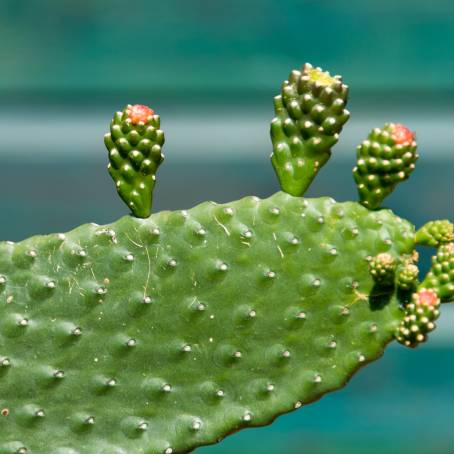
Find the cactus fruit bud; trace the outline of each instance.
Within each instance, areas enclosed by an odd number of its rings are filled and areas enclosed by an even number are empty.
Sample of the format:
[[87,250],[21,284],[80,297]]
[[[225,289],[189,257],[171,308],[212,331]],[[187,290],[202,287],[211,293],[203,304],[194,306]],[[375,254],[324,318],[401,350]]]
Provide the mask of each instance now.
[[396,277],[396,283],[399,288],[404,291],[412,290],[417,286],[418,282],[419,269],[415,264],[411,263],[407,263],[399,268]]
[[412,295],[412,300],[405,308],[405,315],[396,333],[396,339],[405,346],[414,348],[427,340],[427,334],[436,327],[434,322],[439,316],[440,299],[438,297],[436,292],[430,289],[423,288]]
[[380,284],[384,286],[392,286],[394,282],[394,279],[396,267],[396,262],[394,258],[388,253],[381,253],[374,257],[373,257],[369,263],[369,269],[372,276],[375,281]]
[[161,150],[164,143],[164,134],[160,127],[160,117],[149,107],[142,105],[128,105],[123,111],[115,114],[110,127],[110,133],[106,134],[104,138],[105,144],[109,152],[109,160],[108,171],[115,182],[118,193],[136,217],[145,218],[150,215],[152,204],[152,195],[156,179],[156,172],[164,157]]
[[348,88],[342,81],[340,76],[333,76],[319,68],[314,68],[309,64],[305,64],[300,71],[293,70],[282,86],[281,94],[274,99],[275,117],[271,123],[271,137],[273,145],[271,160],[283,191],[295,196],[302,196],[322,166],[326,163],[330,156],[332,147],[337,141],[343,126],[349,117],[349,113],[345,108],[347,102]]
[[427,223],[416,232],[416,240],[417,244],[427,246],[438,247],[442,244],[449,243],[454,240],[454,227],[452,223],[447,220],[437,220],[435,221],[431,221]]
[[421,285],[426,288],[432,289],[437,292],[443,303],[454,299],[454,243],[448,243],[450,244],[441,245],[437,251],[436,255],[432,257],[432,266]]
[[397,184],[407,179],[415,168],[415,164],[418,157],[415,138],[413,133],[403,125],[390,123],[385,125],[382,129],[375,128],[357,149],[357,164],[353,170],[354,178],[357,185],[361,203],[368,208],[373,209],[379,208],[382,202],[395,188]]

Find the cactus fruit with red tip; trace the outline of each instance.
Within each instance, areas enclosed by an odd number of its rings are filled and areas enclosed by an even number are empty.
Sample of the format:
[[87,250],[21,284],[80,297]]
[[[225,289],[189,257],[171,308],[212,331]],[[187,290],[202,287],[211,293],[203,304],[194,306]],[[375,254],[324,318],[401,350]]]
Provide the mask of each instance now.
[[427,340],[427,334],[436,328],[434,321],[440,316],[440,300],[435,291],[423,288],[419,292],[413,293],[411,302],[405,306],[405,315],[397,331],[396,338],[399,342],[408,347],[414,347]]
[[416,150],[416,141],[413,133],[407,128],[400,124],[389,123],[382,128],[374,128],[366,139],[357,147],[357,163],[353,171],[359,194],[361,203],[368,208],[375,209],[379,208],[384,200],[395,188],[401,182],[407,179],[415,168],[415,164],[418,157]]
[[162,147],[164,143],[164,134],[160,127],[160,117],[149,107],[142,105],[129,105],[121,112],[116,112],[112,121],[109,133],[104,136],[105,144],[108,149],[109,164],[108,171],[115,183],[117,191],[122,199],[128,206],[135,216],[145,218],[151,214],[152,196],[155,183],[157,170],[164,158]]

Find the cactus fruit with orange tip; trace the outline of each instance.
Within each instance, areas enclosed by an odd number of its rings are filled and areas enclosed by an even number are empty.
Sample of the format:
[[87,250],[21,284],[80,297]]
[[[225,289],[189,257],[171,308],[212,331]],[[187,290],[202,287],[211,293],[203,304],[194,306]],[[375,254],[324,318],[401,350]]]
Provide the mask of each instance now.
[[164,134],[160,127],[160,117],[149,107],[141,105],[129,105],[121,112],[116,112],[110,126],[110,131],[104,138],[108,153],[109,161],[108,170],[115,183],[117,191],[122,199],[128,206],[135,216],[145,218],[151,214],[152,196],[155,183],[157,170],[164,158],[162,147],[164,143]]
[[412,295],[412,299],[410,303],[405,306],[405,315],[397,331],[396,338],[402,344],[409,347],[414,347],[427,340],[427,334],[432,331],[435,327],[434,321],[440,316],[440,300],[434,290],[422,289]]
[[395,188],[401,182],[407,179],[415,168],[415,164],[418,157],[416,150],[416,143],[414,135],[410,130],[401,124],[390,123],[381,128],[374,128],[366,139],[357,148],[357,163],[353,171],[355,181],[357,185],[361,203],[368,208],[373,209],[379,208],[384,200]]

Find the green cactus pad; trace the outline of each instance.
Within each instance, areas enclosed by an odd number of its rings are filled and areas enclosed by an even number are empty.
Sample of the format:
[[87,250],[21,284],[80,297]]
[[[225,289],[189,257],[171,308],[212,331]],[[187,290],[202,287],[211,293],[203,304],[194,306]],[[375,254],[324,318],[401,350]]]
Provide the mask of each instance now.
[[436,255],[432,259],[432,267],[421,284],[421,288],[432,289],[436,291],[442,302],[448,302],[454,300],[454,243],[450,243],[439,247]]
[[416,242],[420,245],[436,247],[440,246],[441,244],[448,243],[454,240],[454,227],[452,223],[447,220],[437,220],[435,221],[431,221],[427,223],[420,229],[416,233]]
[[357,185],[361,203],[368,208],[375,209],[380,207],[383,201],[395,188],[397,184],[407,179],[415,168],[415,164],[418,157],[413,133],[404,126],[399,124],[390,123],[385,125],[382,129],[378,128],[373,129],[366,140],[359,145],[357,151],[357,164],[353,170],[354,178]]
[[154,110],[142,105],[128,105],[123,111],[115,114],[110,127],[110,133],[106,134],[104,140],[109,153],[109,160],[108,171],[115,183],[119,195],[137,217],[144,218],[150,216],[152,204],[152,195],[156,179],[156,171],[163,160],[162,147],[164,143],[164,134],[160,127],[160,117],[154,114]]
[[273,145],[271,160],[283,191],[295,196],[302,196],[320,169],[327,161],[331,154],[331,149],[337,142],[344,123],[349,119],[349,113],[345,108],[347,100],[348,89],[339,76],[332,77],[327,73],[306,63],[300,71],[295,70],[291,72],[288,79],[283,83],[281,94],[274,99],[275,117],[271,124],[271,137]]
[[121,453],[183,453],[202,445],[213,443],[239,429],[267,424],[281,414],[299,408],[344,385],[358,368],[378,358],[392,339],[404,315],[393,289],[377,289],[366,264],[370,257],[386,252],[395,257],[408,256],[414,249],[414,227],[386,210],[371,212],[355,202],[337,203],[330,198],[302,199],[279,192],[266,200],[250,197],[224,205],[205,203],[188,211],[160,212],[144,220],[127,216],[108,226],[84,225],[69,233],[34,237],[19,243],[0,243],[0,414],[0,453],[117,454]]

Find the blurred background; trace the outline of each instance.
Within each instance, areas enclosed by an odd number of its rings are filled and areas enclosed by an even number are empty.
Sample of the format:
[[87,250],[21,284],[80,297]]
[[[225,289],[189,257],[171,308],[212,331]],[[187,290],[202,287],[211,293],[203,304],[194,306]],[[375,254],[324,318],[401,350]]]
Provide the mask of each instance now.
[[[293,0],[121,0],[1,0],[0,5],[0,239],[19,240],[33,234],[68,230],[84,222],[109,223],[126,212],[105,169],[107,161],[102,139],[114,111],[129,103],[147,103],[160,114],[166,135],[166,161],[159,171],[154,210],[188,208],[206,199],[222,202],[251,194],[266,196],[279,189],[269,161],[271,148],[268,131],[273,112],[272,99],[290,70],[308,61],[342,76],[351,89],[349,109],[353,112],[330,161],[309,191],[310,196],[331,195],[338,200],[357,199],[351,171],[355,158],[355,147],[373,127],[388,121],[403,122],[418,133],[421,157],[413,177],[386,200],[389,207],[419,225],[433,218],[454,217],[453,201],[454,59],[454,5],[453,1],[399,0],[301,1]],[[323,398],[320,402],[278,419],[272,426],[240,432],[219,445],[200,449],[200,454],[255,453],[263,454],[416,453],[454,453],[452,410],[454,406],[454,311],[444,306],[442,320],[430,343],[413,352],[396,345],[388,349],[383,359],[357,374],[346,389]],[[430,256],[423,250],[422,263],[426,268]]]

